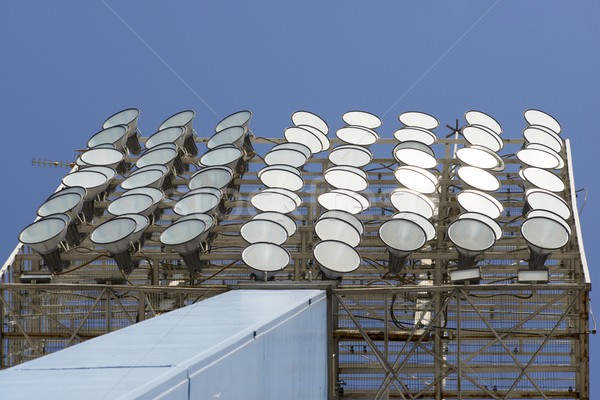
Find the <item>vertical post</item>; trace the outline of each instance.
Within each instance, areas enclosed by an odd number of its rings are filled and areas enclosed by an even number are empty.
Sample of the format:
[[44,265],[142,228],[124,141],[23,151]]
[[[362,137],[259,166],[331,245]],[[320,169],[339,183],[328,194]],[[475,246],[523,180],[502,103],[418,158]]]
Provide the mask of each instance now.
[[144,292],[139,290],[138,295],[138,315],[137,322],[140,322],[145,320],[145,310],[146,296]]
[[457,309],[456,314],[457,338],[456,343],[457,341],[457,392],[458,400],[462,400],[462,390],[461,386],[462,384],[462,380],[461,351],[461,345],[462,347],[461,338],[461,305],[463,292],[459,290],[456,294],[456,305]]
[[[384,355],[386,360],[389,360],[389,328],[388,319],[389,301],[389,297],[388,292],[385,292],[384,295],[384,335]],[[389,385],[385,388],[384,399],[389,400]]]
[[339,339],[335,338],[333,334],[337,326],[337,310],[338,308],[336,298],[333,294],[333,288],[329,287],[326,292],[327,294],[327,335],[328,333],[327,350],[328,358],[327,363],[329,380],[329,386],[328,390],[329,394],[328,398],[331,400],[339,398],[337,390],[338,374],[338,359]]
[[151,264],[152,272],[152,277],[151,282],[153,286],[158,286],[160,281],[159,276],[160,265],[158,260],[154,259],[152,265]]
[[106,293],[105,305],[106,325],[106,331],[107,333],[111,331],[111,321],[110,312],[111,312],[110,308],[111,296],[112,290],[111,290],[107,288]]
[[[4,360],[5,362],[4,356],[5,358],[4,349],[4,339],[3,334],[5,331],[5,327],[9,326],[5,323],[4,306],[2,302],[0,302],[0,370],[4,368],[5,365]],[[4,289],[0,289],[0,297],[4,297],[5,292]]]

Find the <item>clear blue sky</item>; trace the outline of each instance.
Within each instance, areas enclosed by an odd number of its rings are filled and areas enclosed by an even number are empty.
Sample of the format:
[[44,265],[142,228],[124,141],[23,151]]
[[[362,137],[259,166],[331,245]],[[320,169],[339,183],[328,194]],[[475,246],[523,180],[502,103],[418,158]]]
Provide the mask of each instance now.
[[[33,220],[38,204],[54,190],[67,170],[32,166],[32,158],[73,161],[75,149],[83,147],[107,116],[123,108],[141,108],[140,129],[147,136],[170,114],[190,107],[197,112],[195,126],[200,135],[208,135],[220,118],[241,108],[253,110],[252,130],[259,135],[281,137],[293,111],[304,108],[320,114],[334,127],[342,126],[341,113],[354,109],[365,109],[383,118],[382,136],[390,136],[399,126],[396,115],[412,109],[434,114],[442,123],[451,123],[472,108],[490,113],[502,124],[506,137],[521,137],[525,122],[521,114],[528,108],[541,108],[556,116],[562,124],[565,138],[571,138],[577,188],[587,188],[589,195],[581,218],[592,278],[600,279],[596,263],[600,258],[599,198],[600,180],[594,166],[598,157],[598,127],[600,80],[600,4],[595,1],[501,1],[338,1],[269,2],[83,1],[4,1],[0,6],[0,112],[2,127],[0,154],[4,190],[1,201],[5,226],[0,235],[0,258],[4,259],[16,245],[18,232]],[[600,340],[592,335],[592,376],[600,370]],[[597,384],[592,393],[600,394]]]

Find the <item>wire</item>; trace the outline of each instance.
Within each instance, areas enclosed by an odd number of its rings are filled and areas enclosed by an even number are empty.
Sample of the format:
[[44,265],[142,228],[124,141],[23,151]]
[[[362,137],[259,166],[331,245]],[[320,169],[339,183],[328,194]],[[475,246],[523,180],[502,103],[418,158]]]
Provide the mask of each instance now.
[[55,273],[55,275],[63,275],[80,269],[90,264],[103,257],[109,257],[109,255],[107,254],[99,254],[99,255],[88,261],[74,268],[60,272]]
[[581,215],[584,209],[587,199],[588,195],[588,191],[587,188],[583,188],[575,191],[576,194],[582,191],[585,193],[584,196],[583,203],[581,207],[578,212],[579,215]]
[[394,171],[391,167],[395,165],[397,163],[393,163],[386,165],[382,163],[380,163],[378,164],[382,166],[380,167],[370,169],[366,169],[365,172],[369,172],[376,171],[380,170],[385,169],[392,171]]
[[263,140],[276,144],[280,144],[280,143],[272,139],[264,137],[256,137],[255,135],[255,139],[259,139]]

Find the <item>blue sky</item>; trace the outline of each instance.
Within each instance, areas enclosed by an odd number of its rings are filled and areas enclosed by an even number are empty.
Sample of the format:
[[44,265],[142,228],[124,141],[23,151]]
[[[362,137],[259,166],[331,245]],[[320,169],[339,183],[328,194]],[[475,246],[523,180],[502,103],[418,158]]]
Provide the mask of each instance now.
[[[332,127],[342,126],[341,115],[351,109],[364,109],[383,117],[382,136],[390,137],[400,125],[396,118],[403,111],[418,110],[433,114],[443,123],[451,123],[472,108],[492,114],[503,126],[505,137],[521,137],[525,122],[521,114],[528,108],[544,109],[561,121],[565,138],[571,139],[577,189],[586,188],[589,194],[582,217],[583,234],[593,278],[599,276],[594,267],[600,251],[594,240],[600,236],[599,212],[600,181],[593,166],[598,155],[597,128],[600,58],[600,3],[582,0],[575,6],[565,1],[508,1],[332,2],[314,1],[292,2],[181,2],[108,0],[104,1],[4,2],[0,6],[0,113],[2,124],[0,168],[4,173],[3,218],[6,227],[1,231],[0,254],[8,256],[16,244],[19,231],[33,220],[37,205],[55,189],[66,170],[31,166],[32,158],[73,161],[75,149],[81,148],[109,115],[125,107],[141,108],[140,127],[145,136],[152,133],[167,116],[189,107],[197,112],[195,126],[200,135],[208,135],[220,118],[240,109],[253,110],[252,130],[260,136],[281,137],[293,111],[304,108],[322,115]],[[592,371],[597,371],[600,357],[598,339],[592,335]]]

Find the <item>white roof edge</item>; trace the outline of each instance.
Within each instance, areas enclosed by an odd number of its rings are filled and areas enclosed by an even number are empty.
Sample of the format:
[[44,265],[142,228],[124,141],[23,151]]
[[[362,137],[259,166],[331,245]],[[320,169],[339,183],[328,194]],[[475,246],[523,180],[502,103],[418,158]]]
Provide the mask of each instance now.
[[580,222],[578,210],[574,177],[570,141],[569,139],[565,139],[565,150],[566,150],[570,190],[573,206],[572,214],[574,219],[577,236],[578,245],[580,252],[581,262],[584,275],[584,282],[591,287],[591,279],[587,262],[584,246]]

